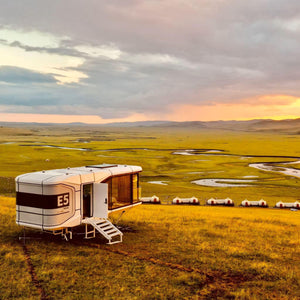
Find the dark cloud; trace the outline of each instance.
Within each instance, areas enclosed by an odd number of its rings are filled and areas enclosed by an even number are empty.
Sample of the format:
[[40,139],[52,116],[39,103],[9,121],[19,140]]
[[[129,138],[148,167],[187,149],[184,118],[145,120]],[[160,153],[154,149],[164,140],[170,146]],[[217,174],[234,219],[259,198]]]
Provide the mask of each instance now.
[[4,39],[0,39],[0,43],[7,46],[16,47],[24,50],[30,52],[35,52],[53,54],[61,55],[66,56],[80,57],[84,58],[88,58],[90,56],[85,53],[84,53],[66,45],[71,44],[71,43],[64,41],[62,41],[60,47],[37,47],[25,45],[19,42],[20,41],[15,41],[10,43],[6,40]]
[[[61,41],[59,47],[32,47],[15,40],[10,45],[24,50],[85,58],[85,63],[75,69],[89,76],[77,84],[42,86],[37,87],[37,83],[55,81],[51,75],[31,74],[13,70],[11,74],[0,72],[0,81],[22,84],[27,79],[35,87],[26,95],[16,92],[18,87],[1,87],[0,96],[7,90],[7,95],[1,100],[3,105],[10,105],[9,96],[13,97],[23,110],[21,103],[32,103],[31,111],[74,114],[96,113],[105,118],[126,116],[135,112],[167,112],[171,105],[184,103],[195,104],[208,104],[239,101],[259,95],[272,94],[285,94],[300,97],[300,4],[299,0],[263,0],[243,1],[237,0],[221,1],[202,0],[126,1],[119,0],[107,1],[92,0],[38,1],[31,0],[17,1],[0,1],[1,8],[0,25],[25,31],[36,30],[67,38]],[[118,59],[110,59],[104,56],[92,57],[83,51],[78,50],[79,45],[98,47],[109,44],[122,52]],[[4,38],[0,36],[0,42],[7,43]],[[43,99],[49,96],[49,101],[37,99]]]
[[87,55],[81,52],[74,49],[62,47],[57,47],[53,48],[47,47],[36,47],[24,45],[21,43],[17,41],[15,41],[11,43],[7,43],[7,45],[20,48],[26,51],[40,52],[43,53],[55,54],[67,56],[84,57],[88,56]]
[[0,66],[0,82],[9,83],[27,84],[34,83],[55,83],[56,81],[53,76],[43,74],[26,69],[17,67],[7,66]]

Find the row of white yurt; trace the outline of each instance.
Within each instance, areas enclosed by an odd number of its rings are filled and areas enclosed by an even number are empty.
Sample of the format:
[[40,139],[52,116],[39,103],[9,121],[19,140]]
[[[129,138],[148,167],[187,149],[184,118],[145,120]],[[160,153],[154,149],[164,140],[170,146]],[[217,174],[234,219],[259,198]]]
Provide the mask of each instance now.
[[161,203],[159,197],[155,195],[151,196],[153,197],[144,197],[140,198],[141,202],[144,204],[159,204]]
[[[196,197],[186,198],[181,198],[177,197],[172,200],[172,204],[186,204],[199,205],[199,201]],[[144,204],[161,204],[161,202],[158,196],[155,195],[151,197],[144,197],[140,198],[141,202]]]
[[280,201],[276,203],[275,207],[280,208],[295,208],[299,209],[300,207],[300,203],[298,201],[291,203],[285,203]]
[[243,202],[242,200],[241,206],[248,207],[253,206],[264,207],[268,207],[268,205],[266,201],[262,199],[258,201],[250,201],[246,199]]
[[[172,200],[172,204],[178,204],[176,205],[184,204],[195,205],[199,205],[200,203],[197,197],[185,198],[176,197]],[[208,200],[207,199],[206,204],[209,205],[213,206],[217,205],[234,206],[234,204],[233,200],[229,198],[223,199],[218,199],[212,198]],[[245,200],[241,202],[241,206],[246,207],[268,207],[268,205],[266,201],[262,199],[258,201],[252,201],[245,199]],[[151,197],[143,197],[140,199],[143,204],[161,204],[160,198],[158,196],[154,195]],[[281,201],[276,203],[275,207],[280,208],[293,208],[300,209],[300,204],[298,201],[291,203],[285,203]]]
[[172,204],[186,204],[195,205],[199,205],[199,201],[196,197],[186,198],[181,198],[177,197],[172,200]]
[[212,198],[208,200],[207,200],[206,204],[209,205],[221,205],[230,206],[234,206],[234,204],[233,200],[229,198],[223,199],[218,199]]

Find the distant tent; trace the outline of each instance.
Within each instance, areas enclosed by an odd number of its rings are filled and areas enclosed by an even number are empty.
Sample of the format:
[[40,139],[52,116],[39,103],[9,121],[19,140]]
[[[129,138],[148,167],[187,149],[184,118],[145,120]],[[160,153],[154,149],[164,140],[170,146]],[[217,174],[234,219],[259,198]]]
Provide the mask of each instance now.
[[206,204],[209,205],[213,206],[216,205],[230,206],[234,206],[234,204],[233,200],[229,198],[223,199],[218,199],[212,198],[208,200],[207,200]]

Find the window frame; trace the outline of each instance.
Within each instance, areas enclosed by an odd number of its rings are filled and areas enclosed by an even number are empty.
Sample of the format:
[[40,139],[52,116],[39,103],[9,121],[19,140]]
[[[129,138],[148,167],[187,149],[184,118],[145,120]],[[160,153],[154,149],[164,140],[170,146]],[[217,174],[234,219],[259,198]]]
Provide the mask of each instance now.
[[[107,183],[108,185],[108,210],[121,209],[119,208],[130,206],[140,202],[139,199],[139,187],[140,189],[139,180],[140,178],[139,173],[141,172],[137,172],[133,173],[127,173],[115,175],[113,175],[105,179],[102,183]],[[130,175],[130,202],[124,205],[116,206],[118,207],[113,207],[112,198],[112,190],[113,186],[112,181],[115,177],[116,178],[124,176],[127,176]],[[133,176],[136,175],[137,175],[137,197],[137,201],[134,202],[133,199]]]

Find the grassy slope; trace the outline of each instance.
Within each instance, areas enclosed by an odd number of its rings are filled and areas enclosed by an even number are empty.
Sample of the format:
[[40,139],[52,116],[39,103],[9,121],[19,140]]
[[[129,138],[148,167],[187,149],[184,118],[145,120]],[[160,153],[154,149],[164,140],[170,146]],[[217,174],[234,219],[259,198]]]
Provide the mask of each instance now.
[[[298,299],[300,295],[300,240],[299,233],[300,219],[297,212],[259,209],[163,206],[144,205],[128,211],[119,224],[130,228],[135,232],[125,232],[124,243],[106,247],[102,239],[84,241],[81,236],[75,235],[74,240],[68,243],[58,238],[28,230],[27,235],[36,238],[27,241],[27,245],[38,279],[48,295],[55,299],[88,299],[97,298],[114,299],[118,297],[122,299],[189,299],[198,296],[209,299],[215,297],[245,299]],[[6,272],[1,272],[1,298],[28,298],[36,296],[36,289],[31,282],[18,236],[22,234],[22,230],[14,224],[14,199],[0,197],[1,213],[1,266]],[[110,217],[116,221],[118,212]],[[194,269],[193,273],[182,269]]]
[[18,242],[18,235],[20,232],[20,228],[17,228],[15,222],[15,199],[2,197],[0,195],[0,263],[1,267],[0,278],[0,299],[24,298],[33,299],[38,296],[38,292],[32,288],[31,282],[31,278],[29,274],[22,247]]
[[[157,299],[192,298],[196,295],[209,298],[216,296],[246,299],[275,298],[296,299],[300,297],[299,275],[299,212],[265,209],[153,206],[141,206],[129,212],[122,220],[122,225],[132,227],[136,232],[125,232],[125,243],[108,247],[99,240],[85,242],[76,236],[73,243],[68,243],[42,235],[42,239],[29,241],[27,246],[39,280],[46,291],[53,299],[62,298],[138,298]],[[72,128],[12,129],[0,128],[0,142],[14,142],[14,144],[0,144],[0,176],[14,177],[20,174],[37,170],[77,166],[95,163],[114,163],[135,164],[143,166],[142,186],[144,195],[158,194],[165,202],[176,196],[197,196],[203,205],[206,198],[213,197],[230,197],[238,203],[245,198],[252,200],[266,199],[272,207],[277,200],[294,201],[299,198],[299,179],[272,173],[266,173],[246,166],[251,162],[282,161],[282,158],[243,158],[232,156],[190,156],[172,155],[171,149],[184,149],[207,148],[225,150],[227,154],[252,155],[275,155],[300,156],[300,136],[294,135],[260,134],[194,130],[139,128],[122,129]],[[0,240],[1,262],[0,282],[1,298],[36,298],[39,294],[32,283],[22,249],[17,240],[22,231],[14,223],[14,199],[0,197]],[[203,187],[194,185],[189,182],[201,178],[240,178],[246,175],[260,176],[260,182],[250,187],[220,188]],[[24,146],[38,144],[91,148],[91,152]],[[162,261],[186,268],[195,268],[194,273],[167,267]],[[151,185],[150,180],[169,180],[169,186]],[[100,151],[119,148],[143,148],[140,150]],[[123,255],[106,250],[124,251]],[[159,150],[154,151],[142,150],[146,148]],[[41,237],[30,231],[31,236]]]

